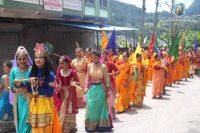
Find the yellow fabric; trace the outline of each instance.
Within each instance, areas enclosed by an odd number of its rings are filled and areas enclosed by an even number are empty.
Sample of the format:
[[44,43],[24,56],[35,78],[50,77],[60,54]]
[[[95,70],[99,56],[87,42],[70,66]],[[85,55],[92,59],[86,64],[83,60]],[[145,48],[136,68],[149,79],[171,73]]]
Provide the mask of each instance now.
[[136,50],[134,54],[133,60],[132,63],[135,64],[136,64],[137,60],[136,62],[136,56],[137,54],[141,54],[142,56],[142,60],[144,64],[144,62],[143,58],[144,60],[143,55],[142,49],[139,42],[136,49]]
[[[32,133],[53,133],[52,130],[52,125],[47,126],[42,128],[32,128]],[[55,133],[56,133],[56,132],[55,131]]]
[[159,60],[160,61],[155,61],[152,65],[153,67],[157,66],[161,66],[161,61]]
[[30,123],[32,127],[40,128],[41,127],[45,127],[52,124],[53,122],[53,110],[52,106],[50,102],[50,97],[38,97],[34,98],[34,96],[31,101],[30,108],[29,119],[29,123]]
[[136,61],[134,66],[137,72],[137,78],[135,82],[134,92],[135,98],[133,102],[134,105],[142,107],[140,106],[142,106],[145,94],[147,82],[147,76],[145,74],[145,66],[143,62],[140,62]]
[[152,68],[153,61],[153,57],[152,55],[150,59],[146,59],[148,60],[147,66],[148,72],[148,81],[152,81],[153,73],[153,66]]
[[34,98],[33,98],[30,105],[30,113],[35,114],[35,115],[38,114],[42,115],[40,114],[50,113],[52,117],[51,116],[51,121],[50,123],[52,124],[42,127],[35,127],[37,128],[32,127],[32,133],[61,133],[62,131],[61,132],[61,127],[57,112],[54,104],[53,97],[39,97],[38,96],[37,101],[36,103]]
[[123,112],[127,110],[130,104],[130,99],[131,101],[130,95],[131,97],[131,91],[132,93],[130,85],[133,83],[130,82],[126,87],[125,85],[130,77],[132,73],[131,66],[131,65],[127,60],[127,62],[118,66],[118,68],[120,72],[120,74],[116,77],[117,93],[117,97],[116,101],[117,100],[115,108],[117,112]]
[[106,49],[108,43],[108,39],[106,35],[106,32],[104,31],[102,31],[102,48],[105,49]]
[[128,59],[130,63],[133,63],[135,56],[134,58],[135,54],[133,52],[129,57]]

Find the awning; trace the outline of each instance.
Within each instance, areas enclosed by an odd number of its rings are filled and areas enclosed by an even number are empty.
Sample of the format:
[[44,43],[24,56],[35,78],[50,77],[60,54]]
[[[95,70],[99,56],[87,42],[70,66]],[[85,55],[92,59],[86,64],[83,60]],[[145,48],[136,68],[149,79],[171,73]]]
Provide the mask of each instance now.
[[105,31],[111,31],[115,29],[117,31],[138,31],[139,29],[124,27],[114,26],[108,25],[104,25],[90,24],[64,24],[64,26],[74,27],[79,28],[91,30],[98,31],[104,30]]

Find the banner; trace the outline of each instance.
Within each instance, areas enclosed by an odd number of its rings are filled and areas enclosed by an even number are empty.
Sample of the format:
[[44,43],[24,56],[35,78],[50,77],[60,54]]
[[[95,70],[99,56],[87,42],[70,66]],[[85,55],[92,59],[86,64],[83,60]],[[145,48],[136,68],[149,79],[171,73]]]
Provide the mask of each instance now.
[[63,0],[63,6],[64,8],[73,10],[82,11],[82,0]]
[[62,11],[62,6],[63,8],[62,4],[62,0],[44,0],[44,9],[47,10],[58,11]]

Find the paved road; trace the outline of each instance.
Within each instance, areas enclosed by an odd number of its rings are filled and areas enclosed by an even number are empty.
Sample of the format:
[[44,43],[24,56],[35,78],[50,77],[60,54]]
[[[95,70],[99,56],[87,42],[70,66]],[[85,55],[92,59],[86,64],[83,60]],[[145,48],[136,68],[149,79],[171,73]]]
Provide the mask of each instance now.
[[[143,108],[137,108],[133,107],[124,113],[117,115],[117,119],[114,122],[114,128],[113,132],[116,133],[200,133],[200,78],[195,77],[195,79],[191,79],[187,82],[182,81],[180,85],[175,84],[173,87],[167,87],[167,94],[162,98],[164,99],[156,100],[151,99],[151,91],[152,85],[150,82],[148,85],[147,92],[147,96],[145,99]],[[80,109],[78,116],[77,114],[78,133],[85,133],[84,126],[85,109]]]

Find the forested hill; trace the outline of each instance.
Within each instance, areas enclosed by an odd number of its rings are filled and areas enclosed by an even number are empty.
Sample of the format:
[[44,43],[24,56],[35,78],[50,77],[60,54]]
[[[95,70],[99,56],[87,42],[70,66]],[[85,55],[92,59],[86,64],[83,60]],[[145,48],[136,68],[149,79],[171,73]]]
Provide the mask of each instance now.
[[200,0],[194,0],[193,2],[186,12],[186,15],[200,15]]
[[[139,28],[140,26],[141,21],[141,17],[142,9],[137,7],[134,5],[132,5],[120,2],[116,0],[111,0],[111,16],[110,21],[109,23],[113,25],[124,26]],[[190,7],[186,10],[186,12],[185,16],[190,17],[190,15],[200,15],[200,0],[194,0]],[[154,21],[154,13],[146,13],[145,18],[145,23],[153,23]],[[159,18],[168,17],[170,17],[170,13],[168,12],[160,12],[159,14]]]

